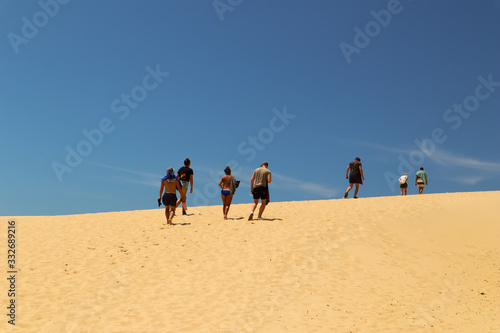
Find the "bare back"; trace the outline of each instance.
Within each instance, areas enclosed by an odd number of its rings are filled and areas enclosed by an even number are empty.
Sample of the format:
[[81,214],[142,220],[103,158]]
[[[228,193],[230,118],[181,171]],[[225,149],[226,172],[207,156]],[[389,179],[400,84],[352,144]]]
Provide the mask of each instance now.
[[223,190],[230,190],[231,175],[226,175],[222,177],[221,176],[220,185]]
[[178,181],[168,182],[170,181],[164,180],[162,183],[163,188],[165,193],[176,193],[176,192]]

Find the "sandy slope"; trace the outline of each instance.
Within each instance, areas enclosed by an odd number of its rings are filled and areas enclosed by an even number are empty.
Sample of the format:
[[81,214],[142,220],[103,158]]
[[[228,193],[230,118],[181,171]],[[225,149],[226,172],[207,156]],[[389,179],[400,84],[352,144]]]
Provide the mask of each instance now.
[[500,192],[477,192],[298,202],[271,203],[264,214],[265,220],[247,222],[250,204],[232,205],[229,222],[223,220],[221,206],[189,208],[188,215],[174,218],[175,226],[164,226],[164,209],[49,217],[2,217],[3,231],[0,236],[2,252],[2,273],[7,278],[7,225],[9,220],[16,220],[16,293],[16,327],[7,324],[8,282],[5,277],[0,280],[0,300],[3,311],[0,331],[23,332],[420,332],[500,332]]

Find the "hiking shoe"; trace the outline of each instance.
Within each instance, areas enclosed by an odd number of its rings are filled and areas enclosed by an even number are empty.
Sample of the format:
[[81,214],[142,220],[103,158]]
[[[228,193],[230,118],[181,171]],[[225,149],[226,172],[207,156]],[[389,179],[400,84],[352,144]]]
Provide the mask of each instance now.
[[182,211],[182,215],[187,215],[186,211],[183,209]]
[[253,214],[255,213],[251,212],[253,213],[250,213],[248,220],[248,221],[252,221],[253,219]]
[[348,196],[348,192],[345,192],[344,194],[344,198],[347,198]]

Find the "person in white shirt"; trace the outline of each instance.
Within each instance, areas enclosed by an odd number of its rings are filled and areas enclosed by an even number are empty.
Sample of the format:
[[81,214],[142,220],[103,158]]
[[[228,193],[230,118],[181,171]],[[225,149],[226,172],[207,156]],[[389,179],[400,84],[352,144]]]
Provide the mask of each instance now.
[[399,179],[400,187],[401,191],[401,195],[407,195],[407,190],[408,186],[407,182],[408,178],[407,173],[404,173]]

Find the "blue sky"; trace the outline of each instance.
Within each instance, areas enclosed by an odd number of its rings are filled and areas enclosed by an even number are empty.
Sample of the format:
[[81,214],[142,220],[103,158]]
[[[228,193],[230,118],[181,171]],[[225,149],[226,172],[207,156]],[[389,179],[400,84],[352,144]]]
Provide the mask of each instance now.
[[[397,176],[408,171],[411,180],[422,165],[430,178],[425,193],[500,190],[499,126],[500,122],[500,0],[471,1],[392,0],[374,1],[265,1],[231,0],[209,1],[112,1],[52,0],[30,1],[0,0],[0,122],[1,126],[0,215],[53,215],[148,209],[155,208],[160,181],[168,167],[180,168],[186,156],[192,160],[196,192],[188,197],[188,206],[221,204],[217,183],[227,164],[242,182],[232,202],[250,203],[249,182],[253,170],[266,160],[273,174],[271,201],[319,200],[341,198],[347,186],[344,169],[358,155],[362,160],[366,181],[360,190],[359,197],[398,195]],[[409,195],[418,191],[410,185]]]

